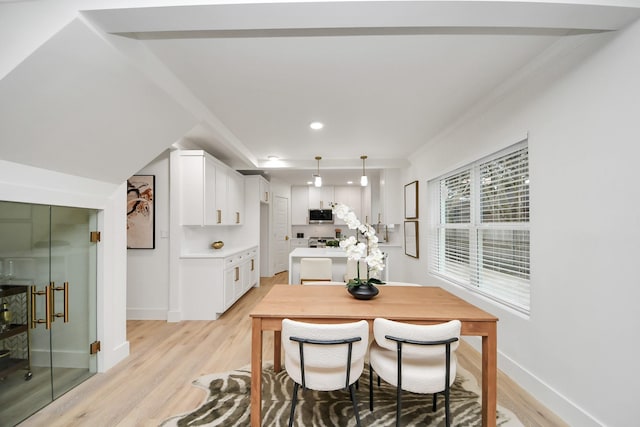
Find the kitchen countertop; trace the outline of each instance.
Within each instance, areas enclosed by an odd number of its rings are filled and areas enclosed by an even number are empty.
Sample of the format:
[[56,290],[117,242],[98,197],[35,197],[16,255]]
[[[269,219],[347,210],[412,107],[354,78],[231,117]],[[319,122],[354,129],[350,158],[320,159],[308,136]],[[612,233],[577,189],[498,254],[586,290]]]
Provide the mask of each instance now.
[[251,246],[247,247],[224,247],[220,249],[210,249],[206,251],[194,253],[185,253],[181,254],[180,258],[223,258],[257,248],[257,246]]
[[347,256],[345,250],[341,248],[331,248],[333,247],[325,248],[309,248],[299,247],[291,251],[289,255],[291,258],[304,257],[317,257],[340,258],[346,258]]

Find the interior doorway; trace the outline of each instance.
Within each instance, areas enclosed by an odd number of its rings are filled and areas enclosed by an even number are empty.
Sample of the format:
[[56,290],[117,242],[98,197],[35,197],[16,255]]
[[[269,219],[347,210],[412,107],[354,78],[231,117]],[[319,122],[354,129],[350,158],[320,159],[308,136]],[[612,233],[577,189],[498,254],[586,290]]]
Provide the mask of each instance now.
[[289,208],[288,210],[289,199],[286,197],[276,195],[274,198],[274,203],[273,212],[274,218],[273,222],[274,232],[274,273],[276,274],[288,270],[289,240],[288,229],[289,231]]

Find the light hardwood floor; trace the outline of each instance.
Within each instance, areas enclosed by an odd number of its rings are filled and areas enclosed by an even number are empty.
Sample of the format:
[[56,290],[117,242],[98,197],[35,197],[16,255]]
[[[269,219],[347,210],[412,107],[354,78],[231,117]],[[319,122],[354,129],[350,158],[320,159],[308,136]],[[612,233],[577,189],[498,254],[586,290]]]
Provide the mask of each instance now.
[[[199,406],[206,396],[206,392],[191,385],[192,381],[201,375],[235,369],[250,364],[251,325],[248,314],[253,307],[275,283],[287,283],[286,272],[270,278],[262,278],[260,287],[251,290],[217,321],[187,321],[176,323],[161,321],[127,321],[130,356],[106,373],[96,375],[20,424],[21,427],[40,426],[89,426],[94,427],[157,426],[168,417],[189,411]],[[525,426],[566,426],[563,422],[504,375],[499,373],[498,403],[515,413]],[[478,377],[480,370],[480,355],[470,346],[463,343],[458,352],[461,365]],[[265,334],[264,360],[273,359],[273,342],[271,334]]]

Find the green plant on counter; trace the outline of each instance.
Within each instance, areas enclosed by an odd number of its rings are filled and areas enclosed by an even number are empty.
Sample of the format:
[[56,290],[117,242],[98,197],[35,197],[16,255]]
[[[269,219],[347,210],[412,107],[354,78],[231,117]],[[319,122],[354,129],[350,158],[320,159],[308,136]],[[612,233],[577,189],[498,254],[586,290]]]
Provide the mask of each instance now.
[[338,247],[339,245],[339,241],[337,240],[329,240],[326,242],[326,246],[329,247]]

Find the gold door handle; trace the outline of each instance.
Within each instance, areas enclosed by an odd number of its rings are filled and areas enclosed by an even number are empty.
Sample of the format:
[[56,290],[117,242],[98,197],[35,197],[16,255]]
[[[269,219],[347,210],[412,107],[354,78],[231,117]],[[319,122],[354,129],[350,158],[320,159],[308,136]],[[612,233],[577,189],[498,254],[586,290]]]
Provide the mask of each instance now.
[[251,271],[254,271],[254,259],[251,259]]
[[289,236],[287,234],[285,237],[285,241],[288,241],[289,240]]
[[236,224],[239,224],[240,222],[240,213],[238,212],[236,212]]
[[[56,318],[64,318],[64,323],[68,323],[69,319],[68,312],[69,314],[69,291],[68,293],[69,283],[64,281],[64,285],[56,287],[53,281],[50,285],[51,314],[51,321],[55,321]],[[62,313],[55,313],[55,291],[63,291],[64,303],[64,309]]]
[[235,281],[238,281],[239,279],[239,267],[235,267]]
[[[45,286],[45,289],[42,291],[37,291],[35,286],[30,286],[31,304],[31,329],[33,329],[39,324],[44,323],[47,330],[51,328],[50,305],[50,293],[49,286]],[[42,296],[43,294],[45,297],[45,319],[37,319],[37,309],[36,311],[37,296]]]
[[216,210],[217,216],[217,224],[221,224],[222,220],[222,214],[221,210],[217,209],[219,210]]

